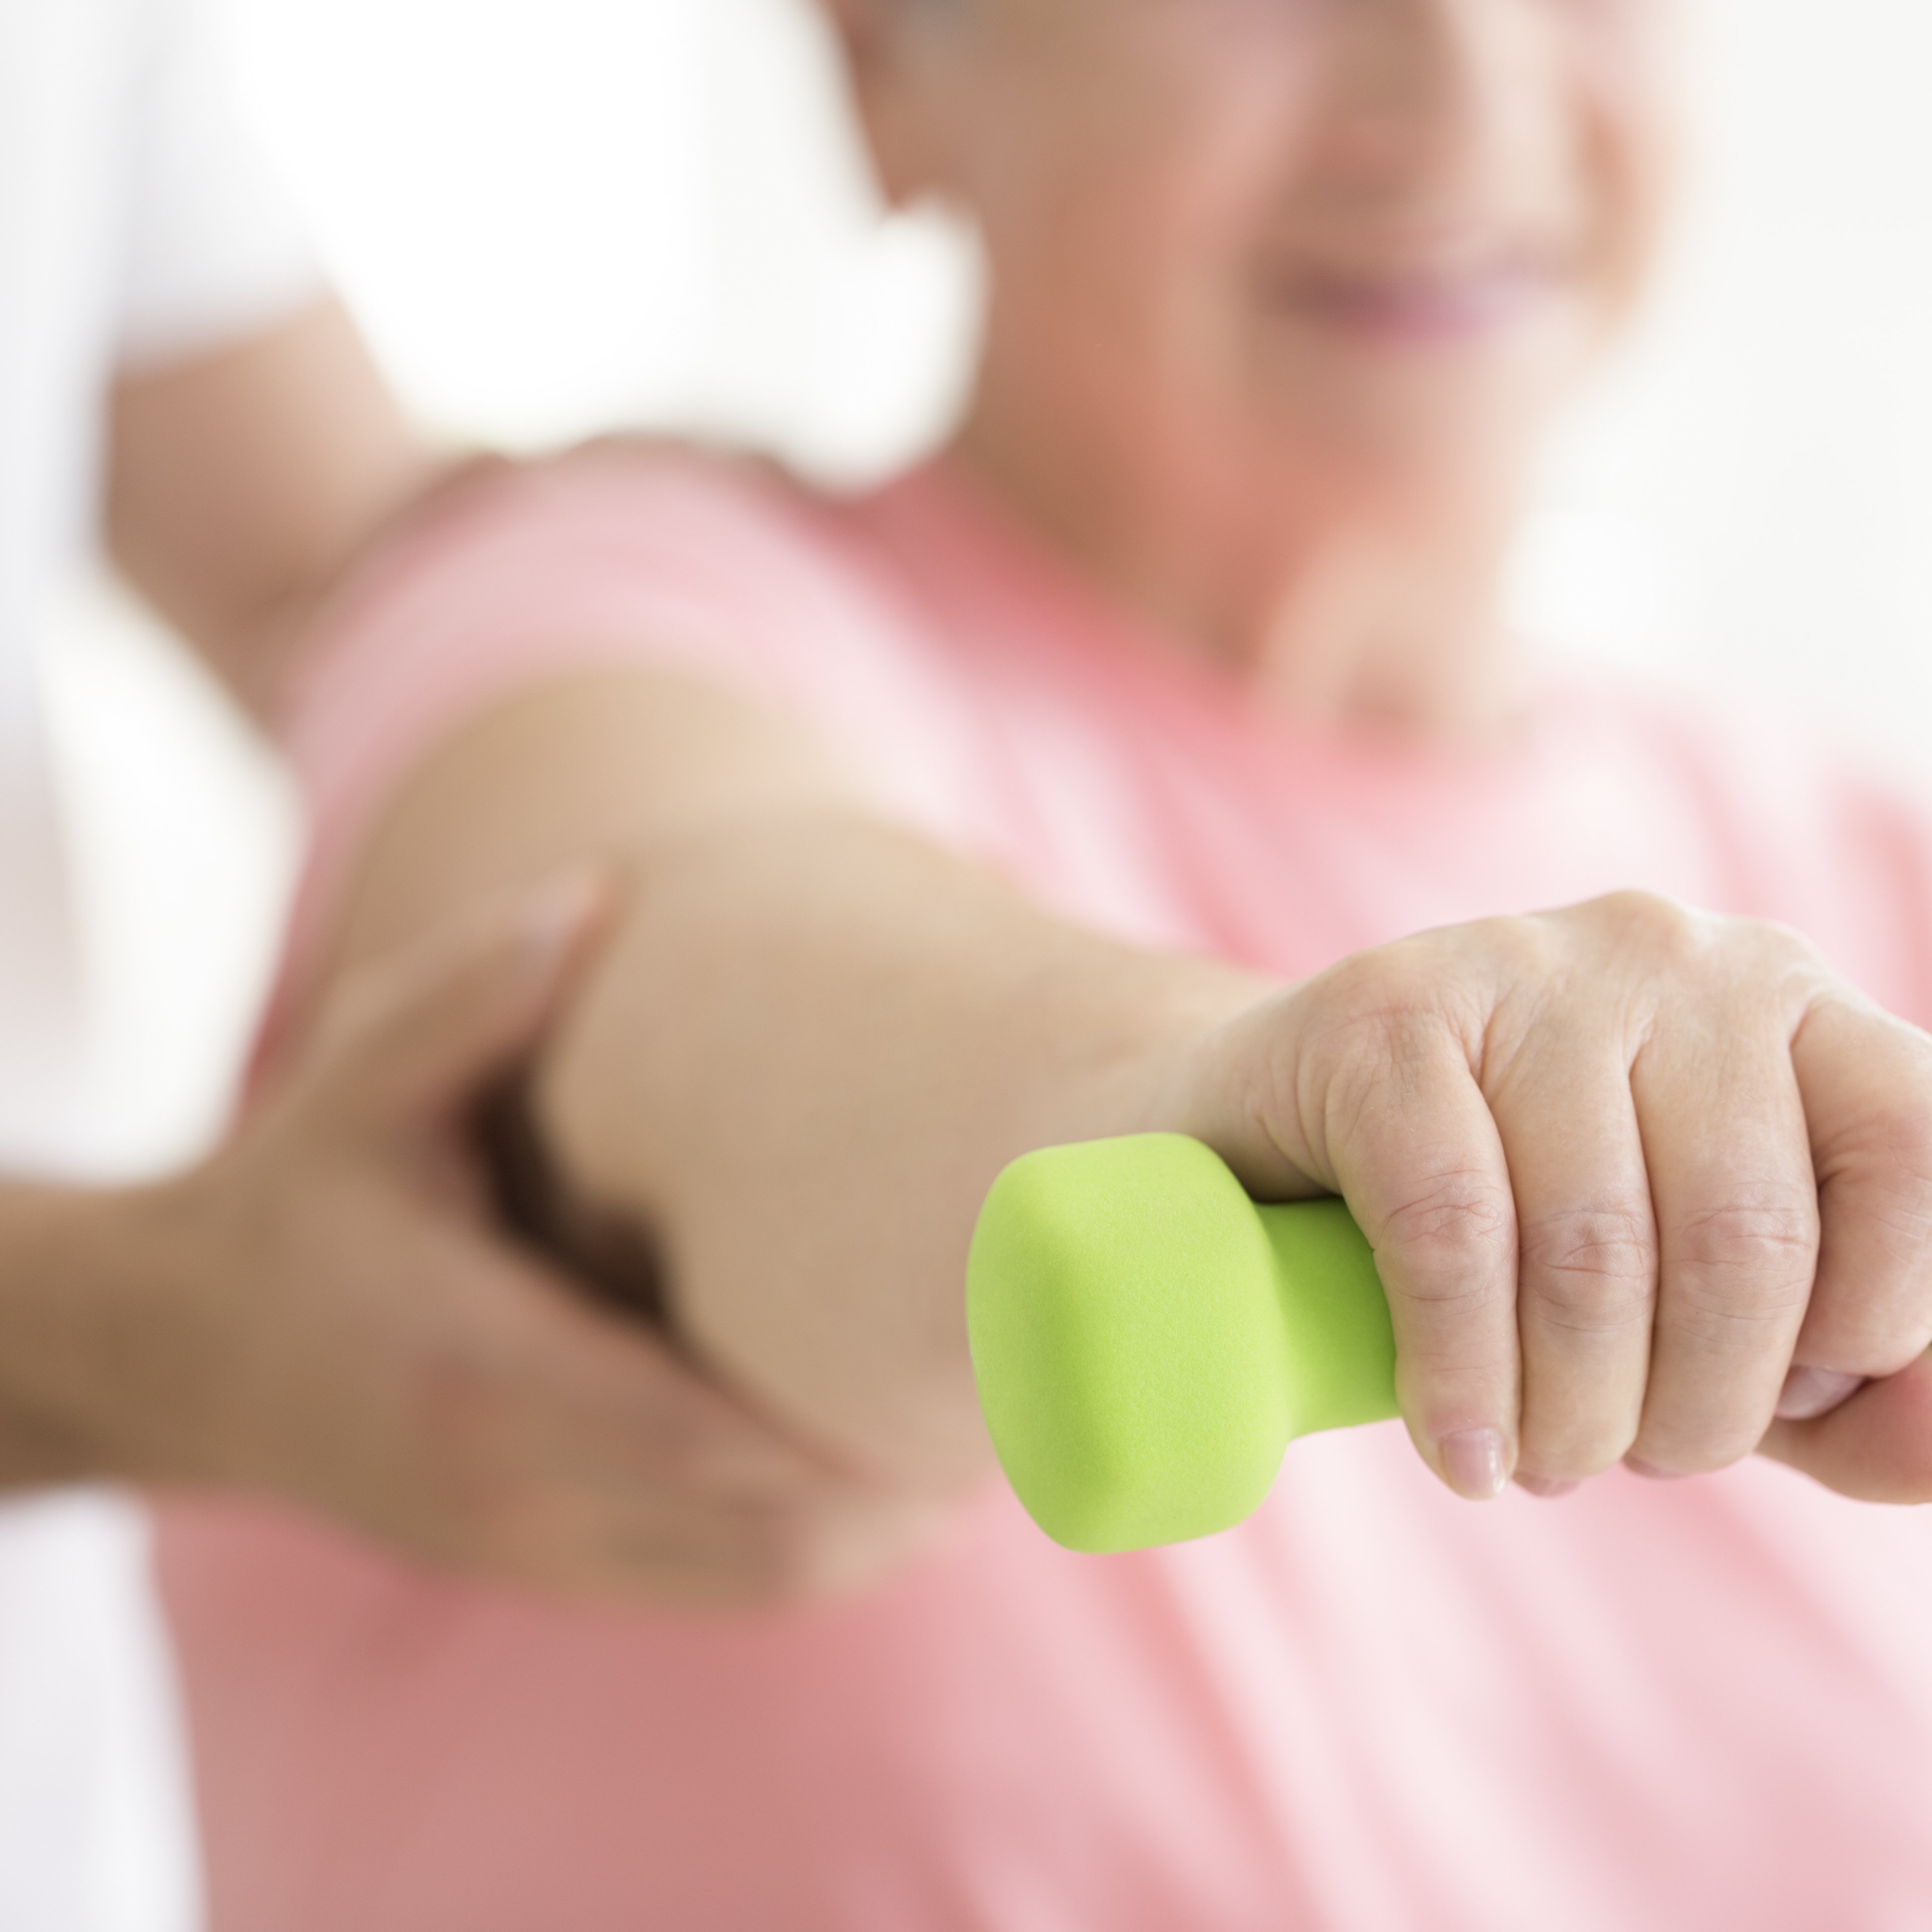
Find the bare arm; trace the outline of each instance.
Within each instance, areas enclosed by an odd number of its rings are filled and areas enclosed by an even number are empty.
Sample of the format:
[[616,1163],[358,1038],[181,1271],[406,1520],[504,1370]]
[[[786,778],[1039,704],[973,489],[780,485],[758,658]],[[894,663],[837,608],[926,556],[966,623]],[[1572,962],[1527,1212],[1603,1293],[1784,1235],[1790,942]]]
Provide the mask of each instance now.
[[1772,1436],[1772,1451],[1855,1494],[1932,1495],[1932,1042],[1869,1007],[1790,934],[1630,895],[1560,913],[1460,927],[1360,956],[1286,992],[1208,962],[1150,956],[1064,926],[996,880],[874,817],[802,734],[724,694],[641,670],[561,686],[502,709],[429,761],[368,854],[344,943],[352,960],[471,896],[586,850],[611,855],[630,878],[620,930],[540,1068],[539,1114],[577,1187],[643,1222],[660,1242],[684,1332],[725,1380],[848,1463],[922,1486],[951,1486],[986,1466],[959,1309],[967,1237],[987,1183],[1009,1156],[1048,1142],[1162,1127],[1199,1134],[1264,1198],[1342,1192],[1375,1244],[1395,1324],[1403,1411],[1420,1452],[1462,1494],[1492,1496],[1514,1471],[1555,1490],[1630,1457],[1672,1474],[1724,1467]]
[[859,1467],[917,1484],[948,1486],[982,1471],[987,1454],[967,1359],[959,1288],[976,1207],[999,1166],[1029,1147],[1154,1124],[1165,1054],[1253,1000],[1262,988],[1217,965],[1140,955],[1048,920],[1001,881],[890,826],[800,736],[734,700],[672,679],[626,674],[562,687],[497,715],[437,759],[410,790],[370,859],[349,932],[351,956],[389,944],[447,906],[586,848],[621,856],[631,879],[620,930],[542,1071],[539,1108],[572,1179],[592,1199],[640,1220],[661,1242],[682,1330],[706,1359],[792,1426]]
[[[897,1559],[930,1531],[924,1508],[849,1479],[506,1241],[485,1216],[468,1169],[468,1121],[478,1091],[530,1051],[582,936],[583,906],[560,926],[556,894],[470,895],[448,922],[410,922],[412,944],[340,976],[294,1064],[222,1150],[194,1171],[152,1186],[104,1192],[0,1185],[0,1488],[96,1478],[244,1490],[310,1504],[431,1558],[554,1586],[694,1604],[763,1602],[850,1586]],[[122,567],[248,703],[268,708],[288,644],[345,565],[432,476],[339,309],[326,304],[251,343],[125,380],[113,399],[109,525]]]
[[478,1089],[527,1052],[602,926],[604,894],[579,873],[452,922],[410,948],[344,976],[295,1061],[227,1146],[194,1171],[154,1185],[106,1192],[0,1186],[0,1488],[94,1480],[214,1488],[303,1504],[434,1562],[565,1591],[707,1606],[771,1602],[850,1588],[898,1562],[932,1533],[930,1506],[853,1481],[690,1372],[687,1365],[495,1234],[467,1162],[466,1124]]
[[126,374],[113,392],[109,428],[106,525],[114,558],[138,591],[191,642],[245,704],[259,711],[272,691],[283,652],[332,581],[386,520],[425,487],[434,472],[432,460],[409,430],[340,304],[326,301],[268,332],[202,357]]

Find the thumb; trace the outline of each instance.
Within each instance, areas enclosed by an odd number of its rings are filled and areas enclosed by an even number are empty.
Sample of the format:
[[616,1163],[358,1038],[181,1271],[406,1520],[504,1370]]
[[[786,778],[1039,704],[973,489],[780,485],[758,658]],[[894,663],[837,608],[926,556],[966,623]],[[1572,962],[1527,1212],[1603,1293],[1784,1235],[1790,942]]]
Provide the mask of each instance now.
[[328,1112],[372,1128],[400,1129],[446,1118],[536,1045],[608,922],[614,893],[607,874],[589,866],[554,875],[533,888],[470,912],[389,958],[352,970],[325,1000],[298,1082],[324,1092]]
[[1898,1374],[1872,1382],[1826,1415],[1811,1421],[1777,1420],[1760,1447],[1760,1453],[1794,1467],[1844,1496],[1871,1502],[1921,1504],[1932,1501],[1932,1354],[1928,1354]]

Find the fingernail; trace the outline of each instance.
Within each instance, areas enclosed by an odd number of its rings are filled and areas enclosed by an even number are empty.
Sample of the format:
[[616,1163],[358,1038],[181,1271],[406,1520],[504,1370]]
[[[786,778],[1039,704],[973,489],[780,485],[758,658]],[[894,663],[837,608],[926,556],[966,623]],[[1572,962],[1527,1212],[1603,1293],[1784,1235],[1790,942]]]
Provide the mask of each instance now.
[[1780,1419],[1804,1421],[1815,1419],[1835,1408],[1864,1384],[1864,1377],[1807,1366],[1793,1366],[1787,1377],[1775,1412]]
[[522,906],[520,925],[525,958],[532,971],[539,974],[548,969],[582,934],[584,925],[604,896],[606,885],[601,873],[588,867],[574,869],[546,881],[529,896]]
[[1675,1482],[1687,1480],[1689,1472],[1669,1470],[1634,1456],[1627,1456],[1624,1460],[1624,1466],[1631,1472],[1646,1480],[1660,1482]]
[[1480,1502],[1492,1500],[1500,1495],[1508,1480],[1507,1455],[1502,1436],[1493,1429],[1459,1432],[1442,1438],[1438,1446],[1442,1470],[1449,1486],[1465,1499]]
[[1519,1473],[1514,1479],[1518,1486],[1532,1496],[1546,1499],[1555,1499],[1572,1494],[1582,1486],[1580,1481],[1573,1480],[1549,1479]]

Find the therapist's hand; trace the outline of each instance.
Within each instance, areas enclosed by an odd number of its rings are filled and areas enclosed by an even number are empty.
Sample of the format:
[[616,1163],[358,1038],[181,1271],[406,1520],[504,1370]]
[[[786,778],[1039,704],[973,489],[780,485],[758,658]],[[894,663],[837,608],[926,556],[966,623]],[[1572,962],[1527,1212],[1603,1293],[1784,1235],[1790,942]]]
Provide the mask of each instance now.
[[68,1379],[105,1392],[94,1421],[110,1472],[157,1484],[209,1484],[273,1494],[311,1506],[439,1563],[550,1588],[691,1605],[758,1604],[850,1588],[900,1560],[934,1530],[935,1511],[848,1480],[706,1380],[647,1332],[598,1306],[492,1231],[462,1130],[478,1090],[536,1043],[602,924],[601,889],[588,878],[560,881],[526,902],[500,908],[401,959],[350,975],[320,1016],[306,1050],[229,1149],[184,1180],[127,1198],[88,1220],[95,1282],[92,1368]]
[[1722,1468],[1760,1447],[1848,1494],[1890,1501],[1932,1500],[1932,1038],[1877,1010],[1785,929],[1695,914],[1657,898],[1628,894],[1548,915],[1452,928],[1357,956],[1234,1022],[1210,1048],[1197,1126],[1263,1197],[1340,1192],[1373,1244],[1394,1318],[1402,1410],[1418,1450],[1454,1490],[1480,1498],[1516,1480],[1552,1493],[1626,1460],[1642,1474],[1677,1477]]

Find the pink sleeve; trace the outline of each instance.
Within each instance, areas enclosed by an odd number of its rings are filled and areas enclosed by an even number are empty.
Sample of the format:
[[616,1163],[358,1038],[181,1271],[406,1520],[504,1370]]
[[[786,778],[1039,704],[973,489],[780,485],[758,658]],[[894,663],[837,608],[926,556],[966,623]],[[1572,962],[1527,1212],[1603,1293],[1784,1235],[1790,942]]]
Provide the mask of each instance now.
[[292,958],[305,957],[381,812],[425,754],[466,724],[521,691],[597,668],[634,662],[664,665],[717,680],[820,724],[878,766],[887,792],[899,790],[912,818],[932,823],[916,794],[949,712],[890,598],[842,548],[836,515],[747,466],[694,456],[608,448],[473,483],[394,546],[339,604],[290,688],[282,730],[311,812],[312,848],[292,943]]

